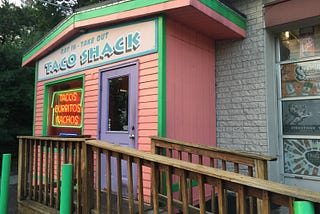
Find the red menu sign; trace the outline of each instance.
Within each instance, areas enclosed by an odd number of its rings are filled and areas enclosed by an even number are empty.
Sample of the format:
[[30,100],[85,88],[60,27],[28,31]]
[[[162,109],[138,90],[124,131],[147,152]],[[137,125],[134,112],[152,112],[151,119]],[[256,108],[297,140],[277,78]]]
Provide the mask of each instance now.
[[82,101],[83,89],[73,89],[71,90],[54,92],[53,95],[51,106],[52,112],[52,126],[55,127],[60,127],[81,128],[82,126]]

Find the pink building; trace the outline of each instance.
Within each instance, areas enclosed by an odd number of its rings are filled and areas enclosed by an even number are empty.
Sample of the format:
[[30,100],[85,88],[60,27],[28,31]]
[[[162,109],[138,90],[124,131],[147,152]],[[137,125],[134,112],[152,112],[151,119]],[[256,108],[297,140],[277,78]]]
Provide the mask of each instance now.
[[218,1],[198,0],[156,0],[150,1],[134,0],[119,2],[76,12],[61,23],[27,53],[23,56],[23,66],[34,66],[36,74],[34,129],[34,136],[81,135],[89,135],[94,138],[135,148],[150,152],[150,137],[155,135],[212,146],[216,145],[215,79],[215,41],[222,39],[240,39],[246,36],[246,20],[242,15]]

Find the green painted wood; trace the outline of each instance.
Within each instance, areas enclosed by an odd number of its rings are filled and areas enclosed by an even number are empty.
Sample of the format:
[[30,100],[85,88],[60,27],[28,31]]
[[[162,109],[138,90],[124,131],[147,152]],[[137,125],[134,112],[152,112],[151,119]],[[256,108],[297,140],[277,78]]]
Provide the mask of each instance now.
[[72,164],[64,164],[62,167],[62,180],[61,193],[60,210],[60,214],[71,214],[72,210],[72,186],[72,180],[73,176],[72,171]]
[[159,44],[158,53],[158,136],[165,137],[166,135],[166,28],[165,17],[161,16],[160,18],[159,16],[158,29],[158,35],[159,41],[158,46]]
[[0,198],[0,214],[7,214],[8,206],[9,185],[10,179],[11,158],[11,154],[3,154],[2,161],[2,168],[1,179]]

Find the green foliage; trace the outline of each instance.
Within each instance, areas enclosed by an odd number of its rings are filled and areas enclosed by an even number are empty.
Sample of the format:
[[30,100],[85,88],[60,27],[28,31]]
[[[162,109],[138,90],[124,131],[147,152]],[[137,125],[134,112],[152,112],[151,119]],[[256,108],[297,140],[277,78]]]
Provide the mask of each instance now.
[[44,35],[65,16],[53,6],[46,6],[37,2],[24,7],[19,7],[9,3],[5,0],[0,7],[0,19],[2,20],[0,24],[0,90],[1,94],[0,99],[0,128],[1,144],[10,144],[16,142],[16,135],[32,135],[33,114],[34,68],[21,68],[22,53],[30,47]]
[[[1,137],[0,144],[11,144],[17,142],[16,135],[32,135],[33,114],[34,68],[21,68],[21,62],[22,56],[24,52],[44,36],[56,25],[64,18],[72,13],[73,9],[101,2],[103,1],[97,0],[28,0],[26,6],[20,7],[11,4],[6,0],[0,0],[2,3],[0,6],[0,90],[0,135]],[[120,0],[108,0],[105,2],[114,2]]]

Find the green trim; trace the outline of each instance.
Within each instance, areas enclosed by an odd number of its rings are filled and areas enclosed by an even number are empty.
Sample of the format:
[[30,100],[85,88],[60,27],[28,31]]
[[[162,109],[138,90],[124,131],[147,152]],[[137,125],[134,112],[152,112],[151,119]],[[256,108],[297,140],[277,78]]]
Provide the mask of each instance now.
[[122,12],[136,9],[149,6],[166,2],[171,0],[154,0],[150,1],[140,0],[132,0],[130,1],[119,4],[116,4],[82,11],[75,13],[64,21],[49,33],[47,37],[46,37],[38,43],[29,51],[23,56],[22,62],[24,62],[46,45],[52,40],[56,37],[62,32],[69,27],[73,25],[77,22],[100,17],[108,15]]
[[217,0],[200,0],[200,2],[207,6],[230,21],[232,22],[244,30],[247,28],[246,23],[246,18],[237,13],[233,10]]
[[170,1],[171,0],[154,0],[150,1],[140,0],[133,0],[129,1],[118,4],[108,6],[97,8],[90,10],[85,10],[75,14],[75,22],[80,21],[86,20],[90,19],[104,16],[112,14],[119,13],[145,7]]
[[52,40],[56,37],[67,28],[74,24],[74,16],[71,16],[60,24],[50,32],[48,33],[46,37],[45,37],[32,47],[28,52],[23,55],[22,62],[24,62],[46,45]]
[[[56,84],[60,84],[65,82],[77,79],[82,79],[82,88],[84,91],[84,83],[85,75],[83,74],[79,74],[81,75],[78,75],[62,79],[56,80],[51,82],[45,83],[44,88],[44,94],[43,109],[43,113],[42,118],[43,116],[42,129],[42,136],[46,136],[47,134],[48,115],[47,112],[48,112],[49,102],[49,87]],[[81,132],[83,132],[83,124],[84,120],[82,120],[82,125]],[[84,104],[84,99],[82,99],[82,107]],[[82,111],[82,119],[84,115],[84,111]]]
[[158,136],[162,137],[166,137],[166,26],[165,19],[162,15],[159,19],[158,26],[159,26],[158,33],[159,33],[158,38],[159,38],[158,43],[159,46],[158,51]]
[[[154,5],[171,1],[173,0],[154,0],[150,1],[140,0],[129,0],[129,1],[117,4],[102,6],[103,7],[94,8],[77,12],[67,18],[58,25],[45,37],[36,44],[28,51],[24,55],[22,59],[22,63],[26,61],[35,54],[42,48],[55,38],[66,29],[71,26],[78,22],[87,20],[112,14],[114,14]],[[246,19],[228,7],[221,3],[217,0],[200,0],[200,2],[212,9],[241,28],[246,30]]]
[[33,104],[34,102],[33,107],[33,119],[32,134],[34,137],[35,133],[35,128],[36,112],[36,105],[37,107],[36,103],[37,99],[36,98],[37,92],[36,88],[37,90],[37,83],[38,67],[38,62],[36,62],[35,70],[34,81],[34,91],[33,98],[34,96]]
[[[176,184],[172,184],[172,192],[178,192],[179,190],[179,183],[174,183]],[[192,180],[191,185],[193,187],[198,186],[198,181],[194,180]],[[188,184],[187,183],[187,188],[189,188]]]

